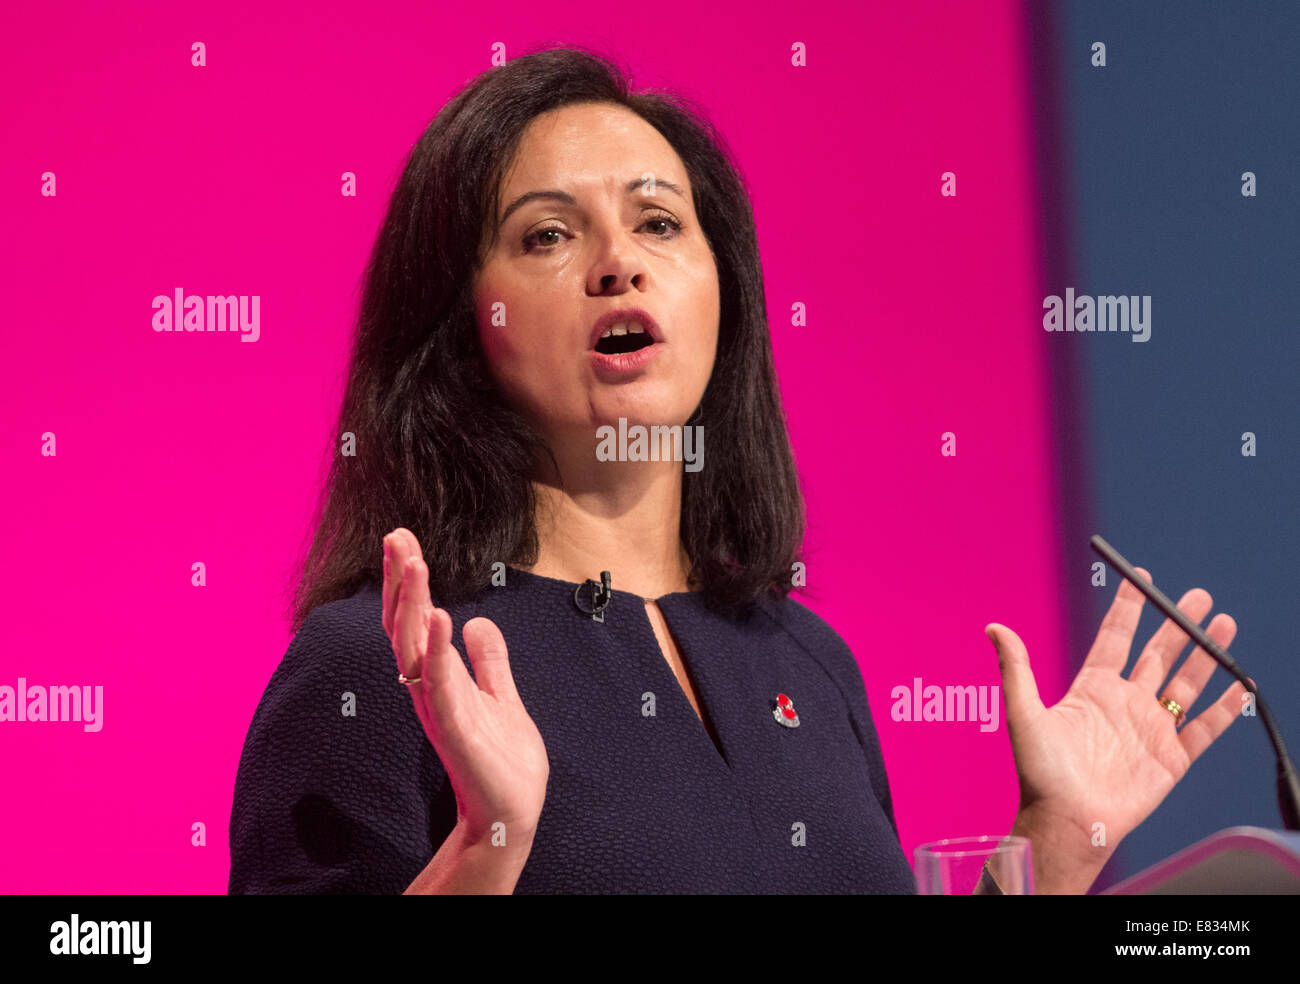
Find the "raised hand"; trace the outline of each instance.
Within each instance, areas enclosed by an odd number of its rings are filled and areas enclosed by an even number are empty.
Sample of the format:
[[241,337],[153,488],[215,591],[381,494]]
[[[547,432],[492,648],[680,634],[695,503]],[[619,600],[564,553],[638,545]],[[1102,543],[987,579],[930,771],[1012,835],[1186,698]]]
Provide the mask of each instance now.
[[469,843],[498,843],[503,831],[506,845],[530,844],[544,802],[550,766],[542,738],[517,693],[502,632],[492,621],[481,617],[466,622],[462,634],[475,677],[471,677],[451,642],[452,624],[448,612],[433,605],[428,588],[428,571],[418,541],[410,531],[400,527],[384,537],[383,625],[391,640],[401,675],[412,681],[406,685],[422,725],[448,775],[457,800],[458,824]]
[[[1033,849],[1056,852],[1051,871],[1067,887],[1071,867],[1078,869],[1085,881],[1066,890],[1084,890],[1121,840],[1151,814],[1193,763],[1242,712],[1245,685],[1235,680],[1216,701],[1192,719],[1188,713],[1204,689],[1218,663],[1198,646],[1170,681],[1164,682],[1190,638],[1171,620],[1166,620],[1146,645],[1127,679],[1122,675],[1146,596],[1123,580],[1082,667],[1064,697],[1049,709],[1040,700],[1024,642],[1008,627],[992,622],[985,630],[997,649],[1003,681],[1008,729],[1020,785],[1019,827],[1036,831],[1043,843]],[[1183,595],[1177,607],[1198,625],[1212,609],[1213,600],[1207,591],[1196,587]],[[1230,615],[1220,613],[1205,630],[1216,643],[1227,648],[1238,629]],[[1157,699],[1170,698],[1183,708],[1185,716],[1179,719]]]

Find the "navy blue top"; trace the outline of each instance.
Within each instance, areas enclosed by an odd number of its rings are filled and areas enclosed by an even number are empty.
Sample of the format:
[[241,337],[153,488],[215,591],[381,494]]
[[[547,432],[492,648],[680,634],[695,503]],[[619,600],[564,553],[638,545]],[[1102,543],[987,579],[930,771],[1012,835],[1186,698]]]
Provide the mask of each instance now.
[[[709,611],[698,592],[672,593],[656,600],[691,674],[702,711],[720,739],[720,751],[688,700],[658,645],[642,597],[615,587],[602,624],[577,609],[574,583],[508,569],[506,585],[484,589],[472,602],[450,608],[454,644],[467,665],[460,629],[475,615],[491,618],[504,634],[516,687],[546,746],[551,772],[533,846],[515,888],[516,893],[916,893],[916,883],[900,847],[882,756],[858,666],[846,643],[818,615],[792,599],[759,603],[741,618]],[[240,759],[230,824],[230,893],[402,893],[428,863],[456,822],[455,794],[412,706],[382,621],[381,586],[372,580],[351,597],[314,608],[292,641],[257,706]],[[800,724],[784,727],[773,716],[778,692],[790,697]]]

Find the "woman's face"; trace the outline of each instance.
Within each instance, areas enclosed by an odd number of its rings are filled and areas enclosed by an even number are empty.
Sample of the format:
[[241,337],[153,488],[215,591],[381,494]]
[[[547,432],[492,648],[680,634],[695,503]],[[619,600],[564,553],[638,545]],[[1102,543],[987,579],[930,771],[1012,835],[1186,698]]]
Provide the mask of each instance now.
[[[627,418],[629,424],[684,424],[700,401],[713,368],[720,315],[718,277],[713,255],[696,217],[686,169],[664,136],[637,115],[613,104],[581,104],[549,112],[531,121],[502,183],[495,245],[490,228],[484,228],[484,258],[474,280],[474,299],[483,347],[491,372],[507,400],[552,442],[596,443],[595,428]],[[613,334],[599,342],[598,318],[627,309],[641,309],[655,325],[612,325]]]

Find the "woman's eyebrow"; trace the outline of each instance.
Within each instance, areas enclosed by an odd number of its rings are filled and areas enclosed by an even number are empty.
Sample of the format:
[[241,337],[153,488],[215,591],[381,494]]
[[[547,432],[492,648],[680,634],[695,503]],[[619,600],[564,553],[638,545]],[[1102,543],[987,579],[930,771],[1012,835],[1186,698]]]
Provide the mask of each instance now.
[[[577,205],[576,199],[569,193],[558,190],[534,190],[519,196],[505,209],[498,224],[498,228],[504,225],[514,211],[531,201],[542,199],[558,201],[567,205]],[[687,197],[683,189],[676,184],[664,179],[641,178],[630,181],[625,187],[625,194],[631,194],[645,184],[652,182],[656,188],[664,188],[675,193],[685,201]]]

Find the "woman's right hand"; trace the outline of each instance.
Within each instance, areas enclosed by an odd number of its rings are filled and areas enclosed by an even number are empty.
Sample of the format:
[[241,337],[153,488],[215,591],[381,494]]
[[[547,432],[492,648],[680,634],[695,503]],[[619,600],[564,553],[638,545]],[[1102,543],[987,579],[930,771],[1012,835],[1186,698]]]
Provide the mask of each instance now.
[[383,625],[391,640],[401,674],[416,681],[407,685],[417,714],[449,778],[456,797],[459,827],[469,843],[491,843],[497,821],[505,824],[505,847],[530,847],[544,800],[550,770],[543,739],[520,699],[509,666],[506,643],[497,625],[482,616],[467,621],[461,632],[475,676],[471,677],[451,643],[452,625],[449,614],[431,603],[427,570],[417,538],[406,528],[397,528],[384,538]]

